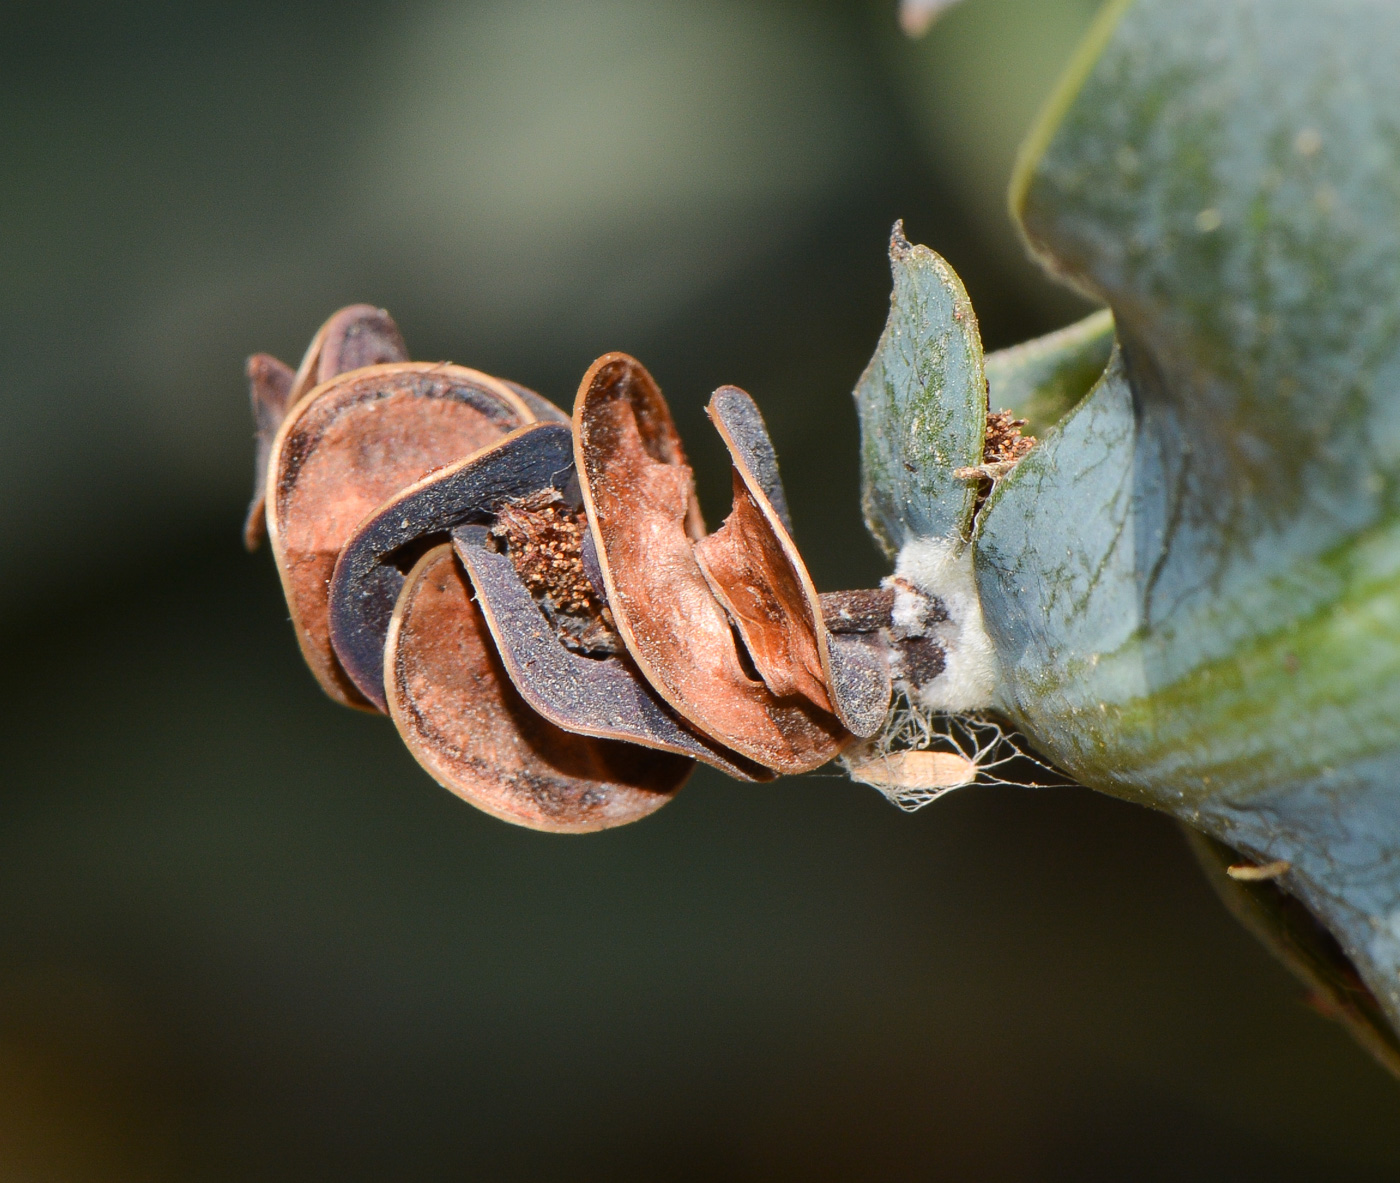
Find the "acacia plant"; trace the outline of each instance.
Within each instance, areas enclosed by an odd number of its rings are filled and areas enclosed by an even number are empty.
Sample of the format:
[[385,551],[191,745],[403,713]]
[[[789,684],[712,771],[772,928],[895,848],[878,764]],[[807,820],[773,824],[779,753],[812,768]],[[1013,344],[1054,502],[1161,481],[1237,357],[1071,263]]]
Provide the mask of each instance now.
[[[1385,1063],[1400,1062],[1400,406],[1400,9],[1390,0],[1112,0],[1022,150],[1010,203],[1033,254],[1107,309],[1051,336],[984,357],[974,311],[956,274],[934,251],[893,234],[890,318],[858,387],[865,519],[894,566],[881,588],[818,594],[793,542],[775,456],[755,402],[733,386],[717,390],[708,409],[733,458],[734,509],[718,531],[706,533],[680,439],[656,383],[635,358],[607,353],[584,376],[570,416],[522,386],[461,367],[413,362],[387,313],[356,305],[327,321],[296,372],[263,355],[249,363],[261,444],[249,545],[267,529],[305,657],[328,694],[349,706],[389,713],[418,761],[445,786],[495,815],[544,830],[587,831],[638,819],[671,799],[697,759],[754,782],[840,760],[852,775],[908,806],[990,775],[1012,727],[1035,756],[1083,784],[1179,817],[1228,904]],[[943,5],[906,3],[910,28]]]

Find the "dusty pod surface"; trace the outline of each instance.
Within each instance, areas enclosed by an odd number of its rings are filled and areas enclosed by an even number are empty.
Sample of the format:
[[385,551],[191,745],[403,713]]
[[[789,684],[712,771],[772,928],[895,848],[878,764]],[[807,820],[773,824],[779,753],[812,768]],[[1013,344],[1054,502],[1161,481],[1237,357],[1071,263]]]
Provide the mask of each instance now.
[[423,550],[422,540],[436,534],[438,544],[446,540],[446,532],[460,523],[488,521],[503,504],[547,488],[573,474],[572,439],[569,427],[556,423],[530,424],[490,443],[457,462],[441,467],[386,499],[358,524],[341,549],[330,581],[329,624],[331,643],[342,669],[365,697],[384,710],[383,654],[389,623],[408,568]]
[[887,719],[893,692],[888,630],[892,622],[893,590],[870,589],[852,592],[824,593],[819,597],[825,632],[825,661],[829,689],[843,723],[859,739],[869,739],[879,732]]
[[572,734],[549,723],[523,702],[503,668],[490,633],[449,543],[429,550],[409,572],[391,622],[385,649],[384,677],[390,715],[417,761],[443,786],[497,818],[543,831],[588,832],[636,821],[668,802],[694,767],[691,760],[666,752]]
[[594,363],[581,384],[574,411],[575,445],[580,485],[597,549],[598,564],[618,630],[644,676],[677,712],[710,736],[749,759],[783,773],[808,771],[834,758],[850,737],[836,718],[798,693],[780,697],[746,671],[740,644],[692,549],[704,532],[690,471],[664,399],[650,375],[634,358],[610,353]]
[[503,664],[519,693],[537,713],[565,730],[672,752],[703,761],[736,778],[754,781],[772,779],[773,774],[688,727],[652,688],[625,653],[577,651],[562,643],[558,630],[522,581],[509,554],[498,553],[490,546],[490,532],[484,527],[466,526],[452,531],[453,544],[471,579]]
[[269,462],[267,494],[269,535],[299,643],[309,666],[326,692],[344,704],[366,708],[371,704],[342,669],[330,643],[328,616],[329,584],[337,557],[359,522],[382,502],[433,469],[471,455],[535,417],[514,392],[494,378],[460,367],[426,363],[400,363],[356,369],[315,389],[292,409],[275,439]]

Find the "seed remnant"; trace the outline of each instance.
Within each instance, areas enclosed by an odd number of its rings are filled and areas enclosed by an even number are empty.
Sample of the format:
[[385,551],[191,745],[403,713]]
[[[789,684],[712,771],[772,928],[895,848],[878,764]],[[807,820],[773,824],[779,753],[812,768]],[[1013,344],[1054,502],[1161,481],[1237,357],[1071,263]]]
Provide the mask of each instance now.
[[587,527],[582,510],[571,510],[564,504],[560,491],[550,488],[500,506],[492,535],[503,541],[514,566],[522,581],[534,596],[548,596],[556,610],[575,614],[597,614],[605,610],[586,574],[581,554],[583,534]]
[[1242,882],[1257,882],[1273,880],[1280,877],[1291,870],[1291,862],[1285,859],[1278,859],[1260,865],[1248,864],[1229,865],[1226,872],[1231,879]]
[[551,488],[501,505],[490,534],[504,544],[505,550],[521,581],[547,614],[563,646],[577,652],[601,655],[625,652],[612,615],[589,576],[582,552],[588,525],[583,508],[570,509],[557,489]]

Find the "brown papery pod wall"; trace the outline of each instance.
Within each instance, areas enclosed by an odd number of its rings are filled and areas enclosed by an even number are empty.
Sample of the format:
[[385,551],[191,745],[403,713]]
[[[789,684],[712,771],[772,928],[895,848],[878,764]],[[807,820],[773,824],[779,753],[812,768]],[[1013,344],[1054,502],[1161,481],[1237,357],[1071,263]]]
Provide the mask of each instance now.
[[398,326],[385,310],[361,304],[346,307],[333,314],[317,331],[296,372],[269,355],[261,354],[250,357],[247,369],[255,419],[257,447],[254,490],[245,525],[245,547],[256,551],[265,534],[265,482],[268,459],[275,436],[288,411],[315,387],[339,375],[365,366],[407,361],[409,356]]
[[506,674],[487,626],[450,543],[427,552],[410,572],[394,612],[385,651],[385,683],[391,717],[414,757],[443,786],[497,818],[541,830],[584,833],[637,821],[668,802],[687,777],[694,762],[681,756],[624,743],[572,734],[549,723],[524,702]]
[[[726,404],[742,401],[767,444],[760,417],[747,394],[730,386],[716,393],[707,410],[732,454],[733,507],[722,528],[695,544],[695,556],[713,591],[737,626],[754,664],[769,689],[778,697],[800,694],[825,711],[835,713],[825,681],[819,645],[820,609],[817,594],[803,561],[767,491],[763,489],[733,437],[723,410]],[[781,495],[774,462],[769,484]]]
[[316,388],[292,409],[275,439],[269,463],[267,495],[269,535],[302,652],[326,693],[346,705],[373,709],[344,672],[331,647],[327,617],[328,586],[338,554],[358,523],[388,498],[437,467],[468,456],[535,418],[520,397],[499,381],[464,367],[426,363],[402,363],[357,369]]
[[580,482],[610,604],[620,634],[645,677],[683,717],[736,752],[782,773],[796,773],[819,767],[837,754],[851,738],[835,717],[798,694],[779,698],[759,679],[750,678],[729,620],[696,559],[693,545],[703,534],[691,473],[662,394],[642,364],[624,354],[607,354],[594,363],[581,384],[574,411],[575,445]]

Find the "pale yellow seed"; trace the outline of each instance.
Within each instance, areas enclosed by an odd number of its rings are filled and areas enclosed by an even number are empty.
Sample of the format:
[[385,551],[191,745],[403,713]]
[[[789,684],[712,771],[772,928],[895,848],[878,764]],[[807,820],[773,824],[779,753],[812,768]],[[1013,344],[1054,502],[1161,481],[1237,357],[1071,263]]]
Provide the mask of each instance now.
[[1291,869],[1291,864],[1288,860],[1280,859],[1260,865],[1246,864],[1234,865],[1227,867],[1227,875],[1236,881],[1249,882],[1265,881],[1280,877]]
[[978,768],[976,762],[955,753],[927,751],[903,751],[889,754],[849,768],[849,774],[853,780],[883,790],[945,789],[960,787],[971,783],[977,778]]

